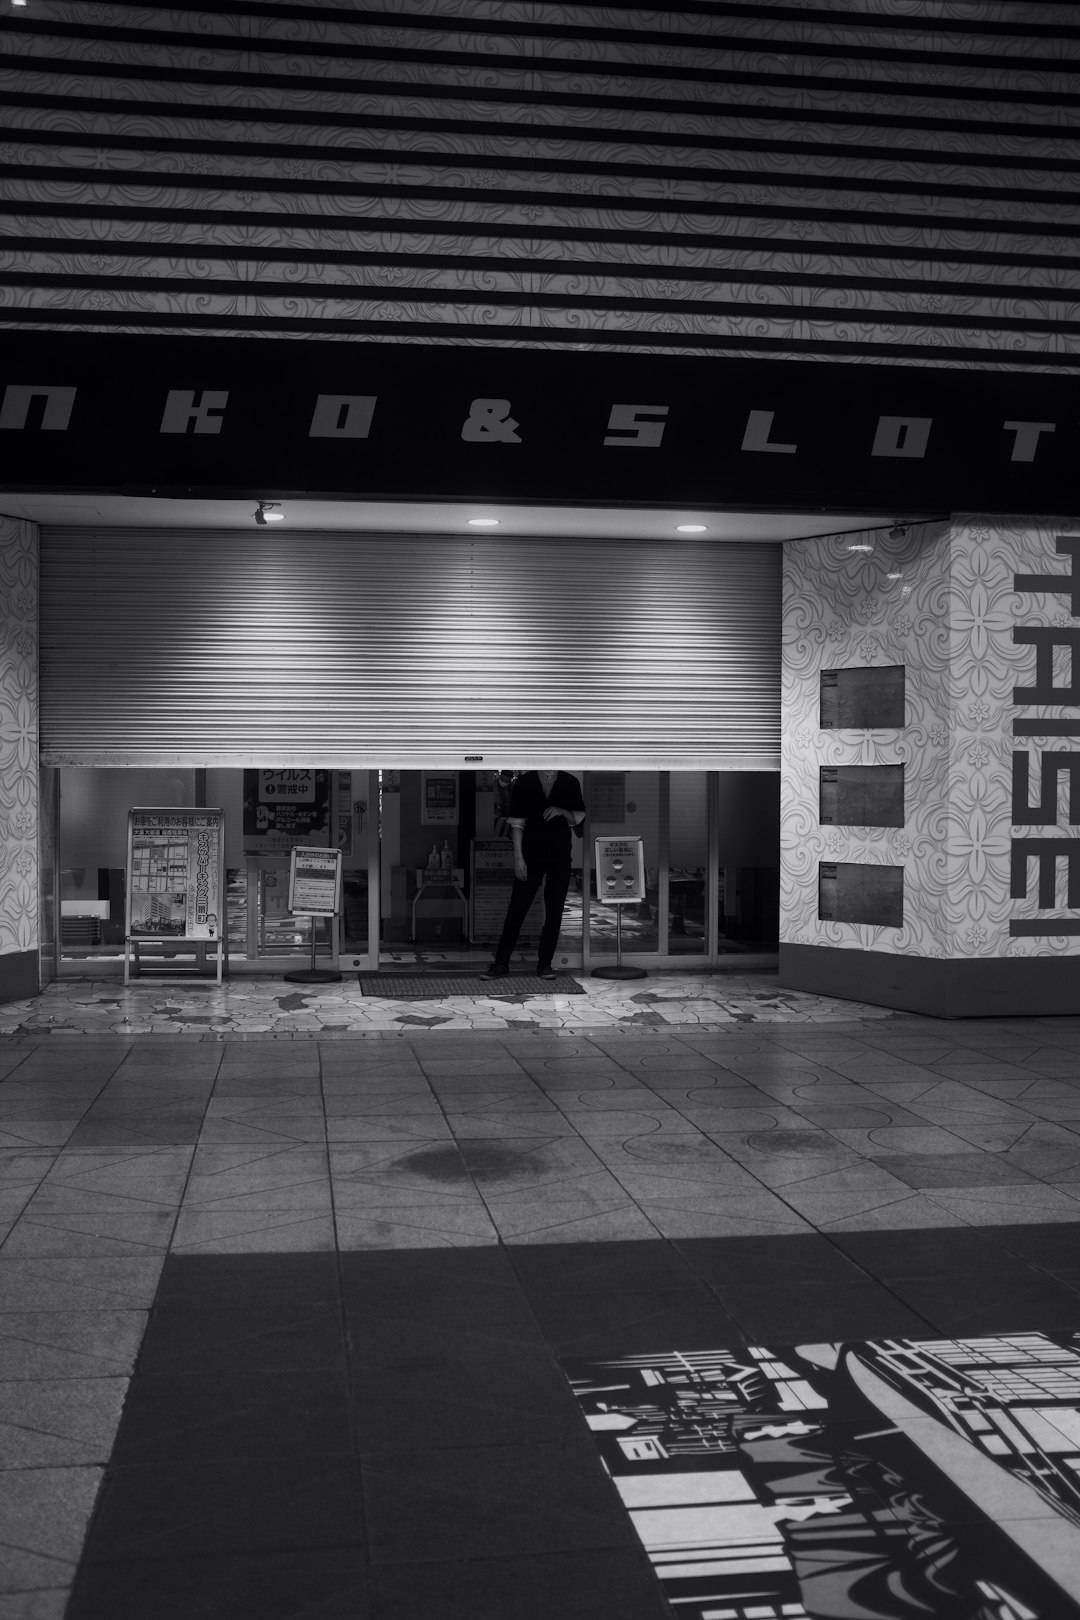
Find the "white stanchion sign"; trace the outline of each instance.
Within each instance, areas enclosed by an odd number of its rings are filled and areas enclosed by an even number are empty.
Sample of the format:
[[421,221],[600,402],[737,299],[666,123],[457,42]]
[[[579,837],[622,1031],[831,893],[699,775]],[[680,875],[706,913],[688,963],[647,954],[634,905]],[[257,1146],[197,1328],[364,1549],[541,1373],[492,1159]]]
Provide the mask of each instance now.
[[341,911],[342,895],[342,853],[340,849],[327,849],[295,845],[291,852],[288,910],[313,916],[335,916]]
[[595,849],[596,893],[599,901],[608,904],[639,902],[645,898],[645,875],[643,841],[641,837],[598,837],[594,839]]

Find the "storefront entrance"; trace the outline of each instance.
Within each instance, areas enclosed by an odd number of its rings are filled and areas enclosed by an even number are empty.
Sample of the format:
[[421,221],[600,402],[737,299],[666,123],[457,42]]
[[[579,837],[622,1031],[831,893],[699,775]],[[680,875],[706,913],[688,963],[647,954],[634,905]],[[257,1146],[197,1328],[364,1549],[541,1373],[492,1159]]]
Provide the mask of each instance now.
[[[343,910],[334,923],[316,922],[318,954],[346,971],[374,971],[384,964],[487,963],[500,929],[510,882],[511,851],[505,818],[514,770],[212,769],[66,768],[56,772],[54,892],[58,901],[56,971],[68,976],[118,972],[124,958],[128,894],[127,817],[132,807],[221,808],[225,824],[224,890],[229,972],[282,973],[310,956],[310,919],[289,910],[288,871],[294,844],[342,850]],[[709,965],[730,954],[775,949],[778,930],[778,772],[589,771],[569,763],[582,782],[589,816],[574,846],[574,866],[557,953],[557,966],[584,971],[616,957],[616,910],[596,898],[592,855],[595,836],[639,836],[644,846],[645,898],[621,909],[621,951],[639,964]],[[193,952],[172,941],[142,952],[146,970],[194,967]],[[539,929],[539,910],[527,920],[518,949],[527,960]]]

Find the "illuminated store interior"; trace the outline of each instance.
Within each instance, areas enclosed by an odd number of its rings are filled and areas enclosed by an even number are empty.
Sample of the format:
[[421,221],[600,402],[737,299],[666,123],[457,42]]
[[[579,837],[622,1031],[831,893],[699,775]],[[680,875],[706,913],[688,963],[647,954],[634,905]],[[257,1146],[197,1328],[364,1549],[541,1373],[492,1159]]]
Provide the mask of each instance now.
[[[275,795],[286,793],[298,841],[343,851],[344,905],[334,937],[320,919],[318,948],[357,968],[376,964],[369,919],[378,916],[379,955],[385,960],[468,958],[489,954],[502,918],[498,905],[486,904],[475,870],[495,840],[508,843],[497,809],[498,784],[510,781],[511,771],[459,772],[105,768],[58,771],[59,971],[107,971],[124,956],[127,813],[132,806],[219,807],[225,811],[226,902],[230,969],[279,971],[310,948],[309,920],[287,909],[291,835],[272,826]],[[777,949],[779,896],[779,773],[579,772],[590,808],[589,836],[633,834],[644,839],[647,897],[621,920],[623,953],[654,963],[666,957],[704,965],[726,953]],[[596,902],[589,837],[575,839],[575,866],[559,949],[563,966],[614,956],[614,911]],[[448,787],[451,801],[425,813],[425,787]]]

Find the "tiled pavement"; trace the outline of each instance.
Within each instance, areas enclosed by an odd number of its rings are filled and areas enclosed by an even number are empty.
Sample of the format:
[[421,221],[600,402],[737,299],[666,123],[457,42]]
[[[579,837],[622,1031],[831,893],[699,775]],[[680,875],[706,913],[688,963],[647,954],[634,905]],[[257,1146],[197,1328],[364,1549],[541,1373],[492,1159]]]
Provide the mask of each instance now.
[[[360,975],[343,973],[340,983],[304,987],[272,976],[234,977],[218,988],[216,981],[191,977],[163,981],[147,978],[125,987],[114,969],[114,976],[54,983],[41,996],[0,1006],[0,1034],[274,1034],[291,1039],[428,1028],[529,1030],[638,1028],[754,1022],[833,1020],[837,1017],[892,1017],[888,1011],[778,988],[774,957],[739,956],[715,971],[687,969],[651,973],[646,979],[620,981],[577,976],[580,994],[531,994],[519,987],[535,969],[527,958],[517,958],[513,976],[488,989],[474,977],[463,993],[435,1001],[420,999],[393,1000],[360,994]],[[479,975],[490,958],[455,962],[429,955],[420,962],[392,958],[383,969],[431,978],[446,972]]]
[[1080,1019],[945,1023],[838,1004],[815,1012],[768,998],[758,1008],[680,1022],[674,995],[657,1009],[671,1021],[547,1029],[516,1011],[516,1029],[421,1027],[252,1034],[45,1034],[43,997],[0,1044],[0,1620],[185,1620],[192,1616],[487,1620],[658,1620],[668,1612],[557,1363],[561,1356],[907,1334],[953,1335],[1080,1325]]

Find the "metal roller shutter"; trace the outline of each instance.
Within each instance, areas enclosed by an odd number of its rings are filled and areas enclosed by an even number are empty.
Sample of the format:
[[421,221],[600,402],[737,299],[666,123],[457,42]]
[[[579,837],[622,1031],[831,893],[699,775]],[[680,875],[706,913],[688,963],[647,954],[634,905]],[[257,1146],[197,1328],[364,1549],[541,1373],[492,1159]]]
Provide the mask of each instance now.
[[56,530],[41,535],[41,732],[43,763],[57,765],[451,766],[476,761],[524,766],[563,759],[588,767],[772,769],[779,765],[781,547],[774,545],[380,536],[325,532]]

